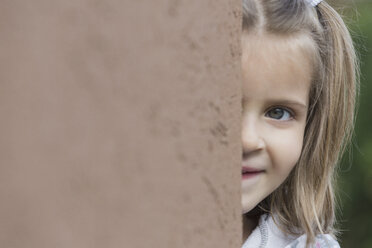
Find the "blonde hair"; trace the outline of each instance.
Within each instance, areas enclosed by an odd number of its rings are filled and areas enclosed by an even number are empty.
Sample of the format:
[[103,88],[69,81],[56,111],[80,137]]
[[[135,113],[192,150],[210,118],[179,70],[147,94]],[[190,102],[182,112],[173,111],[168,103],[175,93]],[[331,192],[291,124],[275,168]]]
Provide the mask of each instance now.
[[292,36],[298,34],[305,35],[311,38],[315,46],[313,79],[309,98],[310,100],[302,152],[299,160],[284,183],[269,196],[266,200],[269,211],[275,214],[276,219],[285,232],[296,235],[305,233],[307,237],[307,245],[314,242],[316,235],[326,233],[335,235],[335,212],[334,187],[335,169],[347,145],[351,140],[355,118],[355,111],[356,101],[359,90],[359,67],[352,40],[348,30],[339,14],[323,0],[317,7],[312,7],[304,0],[243,0],[243,32],[249,33],[254,30],[263,31],[271,34]]

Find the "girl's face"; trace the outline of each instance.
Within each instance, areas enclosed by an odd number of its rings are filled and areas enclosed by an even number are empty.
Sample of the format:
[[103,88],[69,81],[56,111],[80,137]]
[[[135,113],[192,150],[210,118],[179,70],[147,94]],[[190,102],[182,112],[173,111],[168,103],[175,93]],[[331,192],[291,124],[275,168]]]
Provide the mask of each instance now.
[[297,162],[301,154],[308,107],[308,99],[310,87],[312,66],[307,52],[312,43],[306,41],[306,37],[297,36],[292,38],[267,35],[251,35],[243,34],[242,41],[242,64],[243,86],[242,143],[243,147],[242,182],[242,199],[243,213],[248,212],[283,183]]

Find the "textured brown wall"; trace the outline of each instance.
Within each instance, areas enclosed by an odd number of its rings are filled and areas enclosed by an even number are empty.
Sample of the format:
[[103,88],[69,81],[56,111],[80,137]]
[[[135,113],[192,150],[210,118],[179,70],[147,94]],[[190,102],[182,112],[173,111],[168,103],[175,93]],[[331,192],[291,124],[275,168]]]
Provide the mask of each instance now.
[[67,1],[27,0],[2,0],[0,7],[0,247],[14,248],[69,247],[159,247],[163,248],[186,247],[241,247],[240,168],[241,147],[240,140],[240,0],[159,0],[155,1],[83,0]]

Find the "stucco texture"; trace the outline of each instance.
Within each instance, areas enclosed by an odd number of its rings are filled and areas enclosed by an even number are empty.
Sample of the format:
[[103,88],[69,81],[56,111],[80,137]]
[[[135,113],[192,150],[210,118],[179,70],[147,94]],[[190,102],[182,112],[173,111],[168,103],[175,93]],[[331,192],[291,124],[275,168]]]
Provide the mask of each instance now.
[[0,2],[0,165],[0,247],[14,248],[71,247],[87,248],[102,247],[132,248],[157,247],[161,248],[188,247],[241,247],[240,169],[241,165],[240,122],[241,107],[240,58],[241,2],[234,0],[160,0],[153,1],[79,0],[72,1],[20,0],[5,0]]

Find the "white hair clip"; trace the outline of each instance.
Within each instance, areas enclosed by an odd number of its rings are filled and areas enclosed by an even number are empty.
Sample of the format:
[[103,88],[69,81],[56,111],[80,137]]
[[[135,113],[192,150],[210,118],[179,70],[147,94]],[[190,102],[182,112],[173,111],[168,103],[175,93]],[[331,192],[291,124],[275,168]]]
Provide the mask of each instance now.
[[313,7],[317,6],[321,1],[322,3],[322,0],[305,0]]

